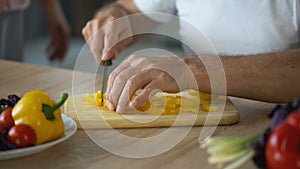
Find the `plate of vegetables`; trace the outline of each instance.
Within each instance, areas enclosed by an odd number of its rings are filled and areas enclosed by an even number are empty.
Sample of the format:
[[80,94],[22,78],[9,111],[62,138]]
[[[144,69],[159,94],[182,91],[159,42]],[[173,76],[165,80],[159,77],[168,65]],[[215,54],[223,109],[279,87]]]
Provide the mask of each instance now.
[[7,99],[0,99],[0,160],[4,160],[22,157],[37,153],[42,151],[66,140],[72,136],[77,131],[77,125],[73,119],[61,113],[60,107],[61,107],[69,95],[65,94],[62,94],[60,99],[57,103],[51,99],[46,92],[36,90],[27,93],[21,98],[16,95],[9,95]]

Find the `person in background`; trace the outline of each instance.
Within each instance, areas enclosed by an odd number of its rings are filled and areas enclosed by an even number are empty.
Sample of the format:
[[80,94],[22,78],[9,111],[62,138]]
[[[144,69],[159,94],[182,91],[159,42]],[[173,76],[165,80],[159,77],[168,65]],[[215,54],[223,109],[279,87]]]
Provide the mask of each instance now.
[[[130,19],[121,25],[115,25],[111,24],[110,29],[104,29],[101,34],[96,34],[101,28],[117,19],[131,14],[142,13],[152,21],[165,22],[159,17],[152,17],[145,12],[161,12],[174,15],[190,23],[202,32],[212,43],[219,54],[226,55],[220,57],[226,78],[226,95],[270,102],[285,102],[292,101],[295,97],[300,96],[300,38],[299,34],[300,20],[300,5],[298,0],[283,1],[279,0],[256,0],[248,1],[230,0],[226,1],[210,0],[194,0],[190,1],[178,0],[119,0],[99,10],[93,19],[89,21],[83,29],[82,33],[98,63],[116,58],[119,51],[132,42],[132,38],[128,38],[114,45],[125,34],[129,35],[132,30],[134,22]],[[210,77],[204,66],[203,61],[209,62],[215,57],[201,56],[181,58],[169,57],[153,57],[131,56],[120,65],[110,74],[106,94],[108,108],[124,114],[129,101],[131,106],[138,107],[148,100],[150,96],[158,90],[169,92],[177,92],[188,89],[196,89],[203,92],[211,93]],[[193,37],[185,26],[180,22],[180,34],[182,39],[187,40]],[[143,89],[139,95],[130,103],[130,99],[138,89]],[[177,75],[177,82],[183,84],[181,89],[171,75]],[[193,47],[201,48],[201,42],[194,42]],[[197,87],[193,86],[191,82],[195,76]],[[168,73],[162,71],[166,66],[170,67]],[[192,71],[193,76],[189,75],[188,70]],[[180,66],[183,62],[187,67]],[[220,71],[219,68],[213,71]],[[215,94],[225,94],[220,92]]]
[[[17,61],[23,61],[24,23],[24,11],[30,4],[31,0],[1,0],[0,3],[0,59],[5,59]],[[62,61],[68,49],[69,45],[69,27],[59,3],[58,0],[40,0],[43,8],[51,36],[49,44],[46,50],[48,54],[50,62],[57,59]]]

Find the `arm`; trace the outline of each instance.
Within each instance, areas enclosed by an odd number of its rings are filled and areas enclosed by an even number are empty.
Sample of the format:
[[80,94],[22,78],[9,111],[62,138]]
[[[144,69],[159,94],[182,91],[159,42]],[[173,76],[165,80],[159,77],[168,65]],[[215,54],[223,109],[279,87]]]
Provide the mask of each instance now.
[[46,51],[47,51],[50,60],[52,61],[56,59],[62,60],[64,58],[69,46],[69,27],[67,22],[64,16],[63,12],[59,3],[58,0],[41,0],[44,10],[46,18],[51,34],[51,39]]
[[[264,101],[271,102],[285,102],[292,101],[295,97],[300,96],[300,81],[299,77],[300,73],[300,49],[295,49],[286,51],[248,56],[232,56],[220,57],[222,63],[225,71],[227,87],[227,95],[240,97]],[[185,61],[189,66],[196,77],[198,86],[201,91],[210,92],[210,85],[207,72],[203,68],[202,63],[193,63],[192,59],[185,59]],[[208,57],[203,59],[210,59]]]
[[[207,63],[216,58],[215,56],[209,56],[191,57],[187,58],[165,57],[153,57],[131,56],[110,74],[107,89],[107,105],[111,110],[115,110],[120,113],[124,113],[131,98],[138,89],[143,89],[141,93],[131,102],[131,106],[138,107],[144,103],[154,94],[159,90],[167,92],[177,92],[188,89],[195,89],[204,92],[211,93],[210,78],[203,63]],[[295,97],[300,96],[300,81],[299,77],[300,71],[300,49],[296,49],[287,51],[248,56],[231,56],[219,57],[223,66],[227,85],[226,95],[270,102],[285,102],[292,101]],[[213,68],[213,71],[223,71],[218,68]],[[190,82],[196,79],[197,86]],[[219,91],[213,94],[225,94]]]

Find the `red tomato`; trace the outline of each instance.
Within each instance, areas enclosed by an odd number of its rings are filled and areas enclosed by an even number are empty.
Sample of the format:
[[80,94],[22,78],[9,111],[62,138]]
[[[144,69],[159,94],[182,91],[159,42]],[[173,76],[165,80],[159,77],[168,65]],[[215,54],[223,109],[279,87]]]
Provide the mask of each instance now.
[[292,126],[285,122],[281,124],[274,130],[270,136],[267,144],[266,153],[267,168],[270,169],[300,169],[300,152],[299,148],[300,140],[300,134],[299,130]]
[[0,121],[4,122],[4,123],[8,129],[15,125],[14,122],[12,115],[12,108],[8,108],[4,110],[0,115]]
[[31,146],[36,144],[37,138],[36,134],[33,128],[28,125],[24,124],[21,124],[13,126],[9,131],[8,130],[7,140],[18,147],[24,147]]
[[[287,152],[285,152],[277,150],[273,150],[269,151],[269,155],[267,152],[267,164],[268,165],[267,169],[299,169],[300,167],[300,160],[298,155],[298,157],[294,154]],[[268,155],[269,157],[271,153],[272,159],[274,161],[268,161],[271,158],[268,158]]]
[[285,122],[294,127],[300,132],[300,111],[297,111],[291,114],[286,118]]

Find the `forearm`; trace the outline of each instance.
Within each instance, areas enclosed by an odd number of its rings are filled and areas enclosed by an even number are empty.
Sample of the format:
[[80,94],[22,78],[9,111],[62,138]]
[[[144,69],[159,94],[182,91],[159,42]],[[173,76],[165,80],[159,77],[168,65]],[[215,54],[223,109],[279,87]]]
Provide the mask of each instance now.
[[237,58],[233,63],[236,68],[228,66],[225,60],[225,70],[227,79],[228,88],[228,92],[235,96],[243,96],[248,98],[261,100],[273,102],[281,102],[292,101],[295,97],[300,96],[300,81],[299,77],[300,73],[300,49],[296,49],[287,51],[272,53],[257,55],[249,57],[243,58],[245,57]]
[[52,25],[51,24],[56,22],[56,20],[63,20],[60,22],[65,23],[66,23],[63,12],[60,5],[59,0],[41,0],[41,3],[44,9],[45,16],[48,23],[48,25]]
[[[225,74],[227,87],[227,95],[271,102],[284,102],[293,100],[296,96],[300,96],[300,81],[299,77],[300,71],[300,49],[281,52],[247,56],[233,56],[219,57],[223,66]],[[205,69],[201,61],[198,60],[198,64],[194,64],[190,61],[186,61],[196,77],[198,86],[200,91],[210,92],[211,90],[208,73]],[[209,57],[203,57],[203,59],[209,59]],[[220,70],[211,70],[214,71],[222,71]]]

